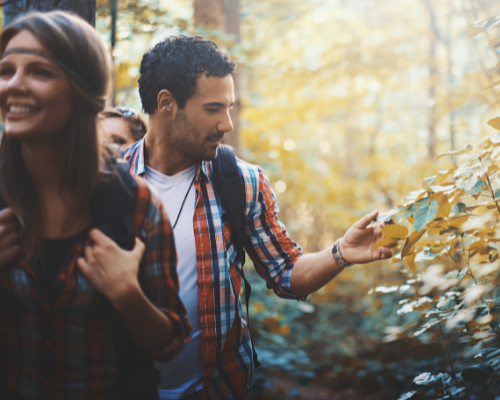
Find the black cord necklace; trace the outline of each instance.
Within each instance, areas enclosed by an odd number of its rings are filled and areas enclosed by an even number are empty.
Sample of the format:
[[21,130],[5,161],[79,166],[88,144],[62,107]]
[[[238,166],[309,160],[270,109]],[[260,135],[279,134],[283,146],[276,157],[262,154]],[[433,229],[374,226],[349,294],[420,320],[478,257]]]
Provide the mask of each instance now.
[[180,216],[182,212],[183,208],[188,196],[192,186],[194,182],[196,177],[196,172],[195,175],[192,180],[189,186],[185,196],[184,198],[180,209],[174,224],[172,228],[172,230],[174,230],[178,222]]

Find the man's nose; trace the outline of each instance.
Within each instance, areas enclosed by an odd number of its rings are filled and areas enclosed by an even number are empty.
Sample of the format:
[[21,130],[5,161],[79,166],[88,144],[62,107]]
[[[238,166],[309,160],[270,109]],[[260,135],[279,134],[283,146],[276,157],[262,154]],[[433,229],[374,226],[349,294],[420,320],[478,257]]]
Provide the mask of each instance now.
[[234,127],[232,121],[230,114],[230,110],[228,109],[224,115],[223,119],[220,121],[217,127],[219,131],[226,133],[232,131]]

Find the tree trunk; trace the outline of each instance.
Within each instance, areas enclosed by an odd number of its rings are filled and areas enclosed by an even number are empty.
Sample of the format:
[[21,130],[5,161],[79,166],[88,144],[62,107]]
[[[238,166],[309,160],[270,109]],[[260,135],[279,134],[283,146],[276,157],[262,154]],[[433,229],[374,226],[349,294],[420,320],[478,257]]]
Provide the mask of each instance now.
[[[239,0],[194,0],[194,8],[195,26],[207,29],[216,29],[225,33],[234,35],[235,39],[239,42],[240,38],[240,7]],[[234,73],[235,103],[231,113],[231,117],[234,127],[233,131],[226,136],[225,142],[235,148],[238,155],[240,154],[239,119],[241,108],[241,93],[240,82],[241,68]]]
[[80,16],[90,23],[95,27],[96,0],[21,0],[14,4],[5,6],[4,13],[5,16],[4,23],[8,24],[20,14],[31,10],[46,11],[61,10],[70,11]]
[[199,27],[216,29],[222,31],[223,31],[225,27],[225,19],[224,0],[194,0],[194,12],[195,26]]
[[428,129],[429,133],[428,142],[428,157],[433,160],[436,155],[435,144],[436,146],[436,125],[437,121],[436,112],[436,89],[438,77],[437,59],[436,50],[437,44],[440,37],[436,19],[435,12],[430,0],[423,0],[423,1],[429,12],[429,28],[430,32],[429,55],[429,111],[428,118],[429,116]]

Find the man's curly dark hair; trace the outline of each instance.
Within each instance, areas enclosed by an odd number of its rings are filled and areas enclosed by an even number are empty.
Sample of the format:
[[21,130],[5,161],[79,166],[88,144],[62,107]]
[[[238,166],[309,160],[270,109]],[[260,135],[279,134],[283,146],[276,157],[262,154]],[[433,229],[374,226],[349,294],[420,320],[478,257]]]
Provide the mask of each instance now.
[[168,37],[157,44],[150,50],[144,54],[140,68],[139,91],[144,111],[148,114],[152,114],[157,108],[157,96],[160,91],[166,89],[174,96],[180,109],[184,108],[188,99],[195,93],[198,78],[203,72],[208,76],[223,77],[229,74],[233,74],[235,63],[211,41],[202,38],[198,36],[189,36],[181,35]]

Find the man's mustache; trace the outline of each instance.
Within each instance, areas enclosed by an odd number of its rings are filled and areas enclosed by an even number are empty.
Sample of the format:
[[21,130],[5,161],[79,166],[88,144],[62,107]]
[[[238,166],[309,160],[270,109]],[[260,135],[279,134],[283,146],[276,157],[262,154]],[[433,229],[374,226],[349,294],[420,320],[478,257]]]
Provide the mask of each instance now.
[[223,139],[225,135],[225,132],[216,132],[218,133],[211,134],[206,137],[206,140],[213,141],[219,141]]

